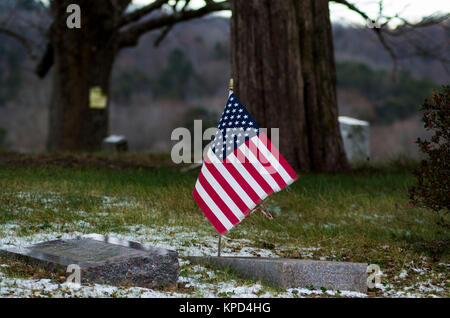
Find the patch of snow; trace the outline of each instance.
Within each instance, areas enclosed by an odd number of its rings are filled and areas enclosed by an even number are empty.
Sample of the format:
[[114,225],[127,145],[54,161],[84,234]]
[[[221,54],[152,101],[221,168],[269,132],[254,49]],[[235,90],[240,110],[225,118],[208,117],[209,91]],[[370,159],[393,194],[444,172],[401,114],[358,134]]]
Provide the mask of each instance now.
[[115,143],[119,142],[126,141],[126,140],[125,136],[121,135],[111,135],[104,139],[105,142],[110,143]]
[[358,298],[362,298],[367,297],[367,295],[363,293],[351,291],[343,291],[323,290],[325,291],[315,289],[299,288],[289,288],[291,289],[287,289],[287,291],[284,296],[287,297],[306,295],[319,295],[326,294],[330,296],[341,296],[354,298],[354,297]]
[[406,278],[407,274],[407,271],[403,269],[401,273],[400,273],[398,277],[401,279],[402,279]]
[[339,116],[338,118],[339,122],[344,124],[351,125],[365,126],[369,126],[369,122],[361,120],[346,116]]
[[426,268],[411,268],[411,270],[420,274],[421,275],[423,275],[427,273],[428,271],[428,269]]

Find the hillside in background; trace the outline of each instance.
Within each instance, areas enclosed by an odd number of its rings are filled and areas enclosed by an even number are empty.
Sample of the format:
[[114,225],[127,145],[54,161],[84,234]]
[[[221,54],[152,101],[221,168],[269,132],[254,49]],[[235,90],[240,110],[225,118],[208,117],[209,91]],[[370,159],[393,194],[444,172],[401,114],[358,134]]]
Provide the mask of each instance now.
[[[407,71],[416,79],[428,78],[437,83],[442,84],[449,82],[449,78],[450,64],[441,63],[430,55],[448,58],[450,54],[450,28],[448,23],[443,25],[434,25],[427,27],[419,28],[413,32],[403,31],[405,35],[394,37],[387,37],[386,40],[394,49],[399,58],[398,63],[400,69]],[[337,61],[353,61],[366,64],[374,69],[379,69],[392,70],[392,59],[389,54],[383,47],[375,34],[371,29],[364,27],[346,27],[338,24],[334,24],[333,28],[335,55]]]
[[[160,45],[155,48],[154,43],[160,32],[153,32],[142,38],[138,47],[122,51],[118,57],[113,72],[111,98],[111,133],[127,135],[132,150],[165,151],[169,149],[170,134],[173,128],[179,126],[189,126],[194,118],[202,118],[212,123],[222,109],[230,75],[229,65],[230,59],[229,20],[224,18],[207,18],[176,25]],[[338,81],[338,95],[340,114],[371,121],[372,127],[372,152],[374,158],[385,158],[402,154],[416,157],[416,149],[412,142],[417,136],[425,134],[419,119],[419,106],[432,89],[449,82],[449,75],[439,62],[423,56],[418,56],[399,60],[400,71],[394,78],[391,73],[393,61],[369,29],[334,25],[334,41]],[[2,144],[14,149],[25,151],[39,151],[44,149],[46,136],[46,122],[50,83],[50,79],[39,80],[31,73],[34,64],[29,61],[20,44],[0,34],[0,147],[2,142],[1,128],[7,132]],[[447,29],[436,27],[422,32],[444,42],[449,36]],[[448,43],[438,49],[449,51]]]

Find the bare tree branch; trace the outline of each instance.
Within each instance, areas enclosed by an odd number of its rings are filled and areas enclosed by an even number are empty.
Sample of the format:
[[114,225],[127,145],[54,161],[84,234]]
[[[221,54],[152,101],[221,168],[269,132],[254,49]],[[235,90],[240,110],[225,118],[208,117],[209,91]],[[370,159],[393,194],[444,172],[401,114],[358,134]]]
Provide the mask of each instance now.
[[[397,68],[397,57],[394,51],[393,50],[386,41],[382,33],[382,28],[372,28],[379,40],[382,45],[389,54],[391,56],[393,63],[393,69],[394,73],[396,72]],[[351,10],[357,13],[367,21],[367,20],[371,20],[367,14],[359,9],[354,5],[345,0],[331,0],[334,2],[339,3],[346,6]],[[382,10],[382,3],[380,0],[380,9],[378,10]]]
[[[442,23],[448,19],[450,15],[448,14],[441,16],[431,16],[423,18],[419,23],[412,23],[397,14],[393,16],[384,16],[382,12],[383,10],[383,1],[379,0],[379,19],[382,18],[386,21],[378,28],[376,27],[371,29],[374,31],[383,47],[391,57],[393,62],[393,72],[396,73],[399,56],[395,53],[394,49],[387,41],[385,35],[394,36],[400,36],[415,29],[426,27]],[[353,4],[345,0],[330,0],[336,3],[342,4],[351,10],[357,13],[366,20],[372,20],[368,15]],[[430,52],[426,53],[422,47],[419,53],[419,49],[414,55],[427,56],[431,56],[445,64],[445,60]],[[402,21],[402,25],[393,30],[389,29],[388,24],[395,19]],[[410,43],[408,43],[417,49],[418,47]]]
[[351,10],[357,13],[363,17],[365,20],[370,19],[368,15],[362,11],[357,8],[356,6],[349,2],[345,0],[332,0],[333,2],[341,4],[347,7]]
[[201,8],[194,10],[186,10],[176,11],[169,15],[165,15],[133,25],[120,33],[120,48],[130,46],[136,46],[141,35],[148,32],[162,27],[169,26],[174,24],[192,19],[201,17],[213,12],[225,10],[229,10],[230,8],[228,1],[215,2],[213,1],[206,1],[206,4]]
[[161,8],[164,4],[168,3],[168,0],[158,0],[154,2],[141,8],[129,13],[124,15],[120,20],[119,23],[119,27],[121,27],[131,23],[139,20],[143,17],[152,12]]
[[[162,31],[159,37],[155,40],[154,45],[156,48],[162,42],[167,35],[172,29],[174,25],[175,24],[170,24]],[[181,10],[183,12],[185,11],[190,2],[190,0],[185,0],[184,5]],[[176,0],[174,6],[173,4],[172,9],[174,13],[176,12],[176,8],[178,4],[179,0]]]
[[4,34],[13,38],[20,42],[25,48],[27,53],[33,60],[37,58],[35,54],[33,53],[33,49],[31,45],[27,39],[25,37],[18,33],[4,27],[0,26],[0,33]]
[[159,45],[164,39],[172,29],[174,25],[175,24],[170,24],[164,29],[156,40],[155,39],[154,46],[156,47],[160,46]]
[[35,72],[40,78],[44,78],[52,66],[54,62],[54,56],[53,47],[51,43],[52,42],[48,42],[44,54],[39,62],[36,67]]
[[394,30],[387,29],[386,27],[383,31],[387,33],[392,36],[400,36],[415,29],[428,27],[433,25],[440,24],[444,22],[450,18],[450,14],[446,14],[438,16],[434,15],[425,17],[418,23],[412,23],[405,19],[397,15],[390,17],[385,17],[386,21],[384,25],[388,23],[393,19],[397,19],[402,21],[402,25]]
[[393,63],[393,73],[395,74],[397,70],[398,59],[393,49],[387,42],[382,32],[382,29],[380,28],[373,28],[373,29],[379,40],[382,45],[389,54],[391,56]]

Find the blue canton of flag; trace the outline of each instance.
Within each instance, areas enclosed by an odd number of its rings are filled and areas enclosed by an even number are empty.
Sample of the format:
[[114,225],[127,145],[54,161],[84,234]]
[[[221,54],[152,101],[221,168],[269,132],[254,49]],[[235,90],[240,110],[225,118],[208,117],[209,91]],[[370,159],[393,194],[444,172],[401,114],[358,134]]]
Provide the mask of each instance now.
[[219,159],[223,160],[231,153],[243,143],[253,137],[260,133],[260,129],[247,110],[233,92],[229,97],[227,104],[219,122],[218,129],[211,144],[212,151]]

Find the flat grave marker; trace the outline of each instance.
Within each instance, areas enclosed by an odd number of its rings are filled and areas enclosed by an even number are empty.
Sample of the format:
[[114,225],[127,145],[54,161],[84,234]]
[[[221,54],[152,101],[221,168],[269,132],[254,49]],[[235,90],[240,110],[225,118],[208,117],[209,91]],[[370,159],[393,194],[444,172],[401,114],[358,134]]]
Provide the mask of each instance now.
[[192,256],[188,259],[194,263],[223,268],[229,268],[241,277],[259,280],[269,285],[285,288],[313,286],[315,288],[319,288],[323,287],[332,290],[342,290],[355,291],[365,293],[367,290],[367,264],[363,263],[320,261],[295,259],[275,258],[241,257],[230,257]]
[[51,271],[67,276],[71,273],[66,273],[68,266],[74,264],[80,268],[81,283],[100,283],[114,285],[129,285],[149,288],[158,287],[176,286],[177,282],[179,265],[177,252],[129,241],[114,238],[97,234],[91,234],[71,239],[65,239],[43,242],[24,248],[9,248],[0,250],[0,256],[18,259],[30,264],[42,267]]

